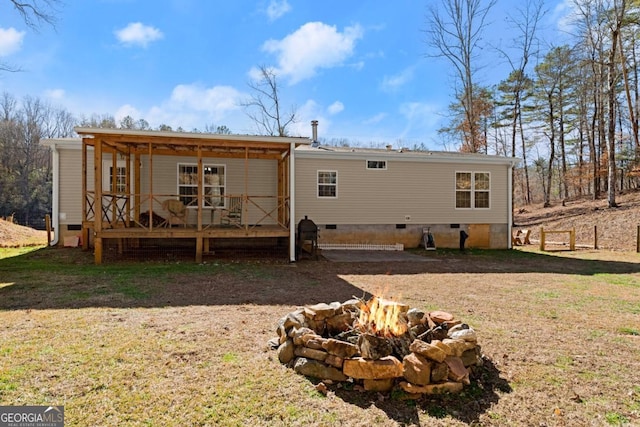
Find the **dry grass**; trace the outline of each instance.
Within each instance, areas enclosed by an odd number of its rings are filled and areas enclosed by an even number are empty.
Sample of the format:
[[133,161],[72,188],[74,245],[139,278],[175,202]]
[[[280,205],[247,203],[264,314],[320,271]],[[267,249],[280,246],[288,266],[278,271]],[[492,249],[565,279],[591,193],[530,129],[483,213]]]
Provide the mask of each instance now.
[[[305,261],[292,265],[283,262],[219,261],[207,264],[146,262],[93,265],[93,256],[78,249],[0,249],[0,405],[64,405],[67,426],[107,425],[146,426],[292,426],[387,426],[410,425],[437,426],[545,426],[640,425],[640,254],[615,250],[540,253],[533,245],[513,251],[414,251],[433,260],[429,262],[342,263]],[[447,310],[476,328],[486,361],[462,394],[409,400],[400,392],[382,395],[331,386],[327,397],[315,391],[314,380],[301,377],[278,363],[275,353],[267,348],[266,341],[274,336],[277,319],[301,305],[344,300],[384,290],[414,307]],[[558,227],[562,211],[578,206],[556,208],[558,215],[545,216],[550,210],[529,209],[530,224]],[[586,213],[570,217],[592,220]],[[615,210],[629,216],[632,210]],[[636,220],[627,218],[627,227]]]
[[[640,263],[636,254],[617,253],[617,260],[598,261],[598,252],[544,254],[531,251],[421,252],[433,262],[357,264],[304,261],[293,266],[283,263],[222,263],[205,265],[146,263],[93,266],[91,255],[76,249],[44,249],[0,261],[3,276],[0,286],[0,405],[64,404],[67,425],[182,425],[325,425],[473,425],[619,425],[640,423],[640,322]],[[343,300],[376,292],[383,288],[414,307],[448,310],[477,329],[487,362],[462,395],[406,400],[401,392],[382,395],[333,387],[326,397],[315,391],[314,381],[299,376],[278,363],[276,355],[265,347],[279,317],[300,305]]]
[[25,247],[46,245],[47,241],[47,236],[45,231],[35,230],[31,228],[18,225],[0,218],[0,248],[8,248]]

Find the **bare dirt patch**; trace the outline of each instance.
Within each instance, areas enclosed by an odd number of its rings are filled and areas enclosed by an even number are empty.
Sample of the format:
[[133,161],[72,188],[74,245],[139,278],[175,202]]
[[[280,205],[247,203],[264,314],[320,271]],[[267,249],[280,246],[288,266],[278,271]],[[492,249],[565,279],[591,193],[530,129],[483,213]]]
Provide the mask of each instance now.
[[[329,425],[530,426],[634,425],[640,422],[640,340],[640,264],[636,254],[617,252],[616,260],[598,260],[600,251],[549,254],[526,251],[455,251],[415,252],[434,262],[345,263],[305,261],[292,265],[284,263],[221,261],[204,264],[140,262],[95,266],[90,253],[69,249],[45,249],[0,262],[3,277],[0,282],[0,404],[64,404],[68,425],[175,425],[178,418],[181,425]],[[366,296],[383,290],[413,307],[451,312],[477,329],[485,363],[463,394],[409,399],[401,392],[381,394],[334,386],[324,395],[315,390],[316,380],[299,376],[280,364],[274,351],[267,349],[267,341],[275,336],[276,321],[299,306]]]

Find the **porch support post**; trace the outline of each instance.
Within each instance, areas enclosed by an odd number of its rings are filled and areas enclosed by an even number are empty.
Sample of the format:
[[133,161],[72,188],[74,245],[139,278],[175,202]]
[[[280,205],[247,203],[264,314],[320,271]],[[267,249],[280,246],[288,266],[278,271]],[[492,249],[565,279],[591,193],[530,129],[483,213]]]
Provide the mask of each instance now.
[[153,150],[152,143],[150,140],[148,147],[148,173],[147,177],[149,188],[148,206],[149,214],[149,224],[148,226],[151,231],[154,229],[153,221],[153,217],[154,203],[155,199],[153,185]]
[[140,154],[137,153],[133,155],[134,162],[134,217],[135,221],[139,221],[140,217],[141,205],[140,207],[141,199],[141,165],[141,161]]
[[196,236],[196,253],[195,262],[198,263],[202,263],[203,257],[203,240],[204,240],[203,236],[201,232],[198,232]]
[[288,182],[289,186],[289,235],[290,239],[289,246],[289,252],[290,262],[295,262],[296,260],[295,253],[296,255],[295,240],[295,195],[295,143],[290,143],[289,168],[289,178]]
[[96,137],[94,145],[94,182],[95,200],[94,231],[95,235],[94,248],[94,263],[98,265],[102,263],[102,216],[103,212],[102,183],[102,139]]
[[[88,221],[87,217],[88,213],[87,174],[87,143],[85,139],[87,137],[83,137],[82,144],[82,192],[83,196],[82,225],[82,246],[83,250],[89,250],[89,239],[90,237],[89,232],[90,228],[86,225]],[[56,225],[56,240],[60,234],[59,225]],[[95,211],[95,191],[94,194],[94,218],[96,214]],[[57,223],[57,218],[53,220]]]
[[[197,207],[196,211],[197,217],[197,230],[202,232],[202,218],[204,202],[204,169],[202,153],[202,148],[200,144],[197,149],[197,181]],[[185,223],[188,219],[188,212],[185,218]]]
[[132,219],[131,213],[132,203],[133,203],[131,191],[132,190],[131,181],[132,177],[131,152],[130,148],[128,146],[124,156],[125,158],[125,180],[126,192],[127,196],[125,200],[125,209],[126,213],[125,218],[126,227],[130,227]]
[[514,163],[510,163],[508,170],[508,175],[507,179],[508,191],[507,190],[508,198],[508,210],[507,215],[508,219],[507,240],[507,249],[513,249],[513,238],[512,240],[513,232],[513,211],[514,207],[513,202],[513,175]]
[[242,209],[241,218],[244,223],[243,226],[246,233],[248,230],[248,206],[249,176],[249,147],[245,145],[244,170],[244,192],[242,202]]
[[111,203],[110,202],[111,216],[109,220],[111,224],[112,223],[111,227],[115,227],[118,220],[116,210],[117,212],[117,199],[115,196],[117,193],[117,179],[118,175],[117,166],[117,160],[119,153],[117,149],[113,149],[115,150],[111,153],[112,158],[111,175],[110,177],[111,179],[109,191]]

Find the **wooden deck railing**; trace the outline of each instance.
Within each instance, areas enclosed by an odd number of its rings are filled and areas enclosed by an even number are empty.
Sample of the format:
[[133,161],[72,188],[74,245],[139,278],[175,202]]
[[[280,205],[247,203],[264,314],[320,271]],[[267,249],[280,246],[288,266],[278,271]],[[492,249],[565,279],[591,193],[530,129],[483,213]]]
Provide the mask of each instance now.
[[[103,192],[101,203],[101,214],[102,227],[106,229],[114,228],[135,227],[143,228],[150,231],[156,228],[164,228],[171,225],[168,221],[168,213],[161,207],[164,201],[170,199],[184,199],[185,195],[171,194],[127,194]],[[289,197],[243,195],[243,213],[240,227],[249,230],[265,224],[276,225],[287,230],[289,226]],[[224,206],[216,207],[193,206],[198,202],[196,197],[186,206],[189,211],[187,224],[191,227],[198,227],[198,216],[201,210],[201,229],[207,229],[213,227],[219,227],[220,212],[224,210]],[[89,190],[85,195],[84,223],[90,223],[95,222],[97,206],[95,198],[95,192]],[[218,196],[223,199],[231,197],[230,195]]]

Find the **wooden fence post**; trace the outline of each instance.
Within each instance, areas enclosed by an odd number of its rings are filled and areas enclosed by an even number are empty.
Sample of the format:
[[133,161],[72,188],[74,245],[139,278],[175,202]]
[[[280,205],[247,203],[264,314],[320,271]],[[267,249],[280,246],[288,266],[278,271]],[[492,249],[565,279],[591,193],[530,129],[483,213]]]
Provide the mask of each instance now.
[[636,251],[638,253],[640,253],[640,225],[638,225],[637,228],[637,234]]
[[540,229],[540,251],[544,251],[545,245],[545,238],[544,229],[542,226]]
[[575,227],[573,227],[570,231],[570,249],[571,251],[575,251]]
[[594,225],[594,249],[598,250],[598,238],[597,225]]

